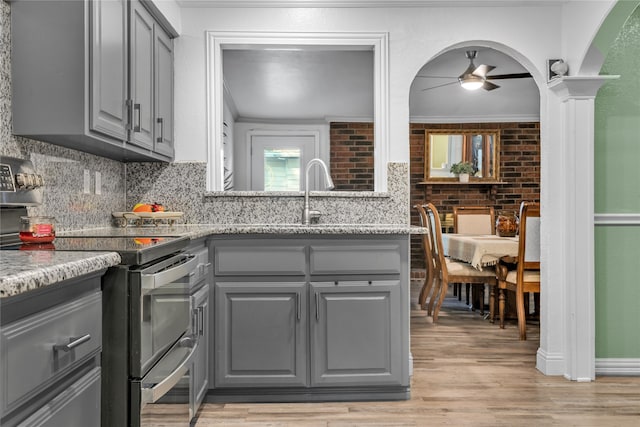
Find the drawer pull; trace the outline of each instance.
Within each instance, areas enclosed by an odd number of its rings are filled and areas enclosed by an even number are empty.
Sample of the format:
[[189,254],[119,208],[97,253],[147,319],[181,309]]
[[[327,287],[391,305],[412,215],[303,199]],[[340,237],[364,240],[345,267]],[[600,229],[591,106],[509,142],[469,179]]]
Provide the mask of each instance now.
[[91,335],[89,334],[79,337],[75,337],[69,338],[69,344],[62,344],[54,345],[53,348],[54,351],[62,351],[67,352],[84,343],[91,339]]

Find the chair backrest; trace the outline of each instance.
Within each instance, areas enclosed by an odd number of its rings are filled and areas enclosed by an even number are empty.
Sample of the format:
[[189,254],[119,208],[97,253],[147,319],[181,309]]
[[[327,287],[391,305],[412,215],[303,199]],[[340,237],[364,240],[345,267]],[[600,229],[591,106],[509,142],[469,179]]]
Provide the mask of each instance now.
[[423,206],[417,204],[415,207],[419,213],[420,225],[428,229],[428,233],[422,235],[422,245],[425,257],[425,266],[427,270],[427,275],[429,278],[429,271],[433,276],[435,273],[435,261],[433,257],[433,251],[432,247],[433,241],[431,235],[432,233],[427,216],[427,214]]
[[471,206],[460,206],[458,207],[454,207],[454,232],[462,234],[474,234],[478,235],[483,234],[495,234],[495,215],[493,207]]
[[443,249],[442,238],[442,233],[440,217],[436,207],[432,203],[423,204],[431,236],[432,246],[432,255],[433,257],[437,275],[442,274],[443,280],[447,281],[448,273]]
[[527,202],[521,207],[519,246],[518,261],[518,265],[525,269],[540,269],[540,204]]

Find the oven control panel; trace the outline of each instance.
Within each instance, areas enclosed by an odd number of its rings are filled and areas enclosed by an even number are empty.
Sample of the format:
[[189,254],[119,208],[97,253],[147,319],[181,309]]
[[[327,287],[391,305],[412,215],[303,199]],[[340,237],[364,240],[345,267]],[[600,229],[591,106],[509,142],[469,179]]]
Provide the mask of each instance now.
[[36,206],[42,204],[42,190],[44,183],[42,176],[36,172],[33,165],[29,160],[0,156],[0,206],[4,207],[15,206]]
[[4,192],[9,191],[16,191],[14,179],[11,169],[10,165],[6,164],[0,164],[0,191]]
[[17,173],[14,175],[9,164],[0,164],[0,191],[5,192],[14,192],[17,190],[29,190],[39,188],[43,186],[43,180],[41,175],[33,173]]

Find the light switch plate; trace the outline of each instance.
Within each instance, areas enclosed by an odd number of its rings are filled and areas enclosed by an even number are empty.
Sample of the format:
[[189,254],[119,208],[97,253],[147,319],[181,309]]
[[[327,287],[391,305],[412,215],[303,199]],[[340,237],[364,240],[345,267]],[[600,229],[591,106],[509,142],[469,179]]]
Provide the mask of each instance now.
[[87,169],[84,170],[83,189],[83,193],[86,194],[90,194],[90,171]]
[[99,171],[95,171],[95,193],[96,195],[100,195],[101,193],[101,174]]

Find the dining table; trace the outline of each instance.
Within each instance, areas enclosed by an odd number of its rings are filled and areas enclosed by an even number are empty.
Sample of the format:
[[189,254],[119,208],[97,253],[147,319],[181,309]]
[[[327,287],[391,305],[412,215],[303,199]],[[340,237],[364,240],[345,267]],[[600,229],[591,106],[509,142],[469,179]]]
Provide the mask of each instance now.
[[444,255],[456,260],[467,262],[475,268],[479,270],[496,265],[501,258],[506,257],[516,257],[518,253],[518,237],[508,237],[496,235],[478,235],[447,233],[443,233],[442,236],[443,249]]

